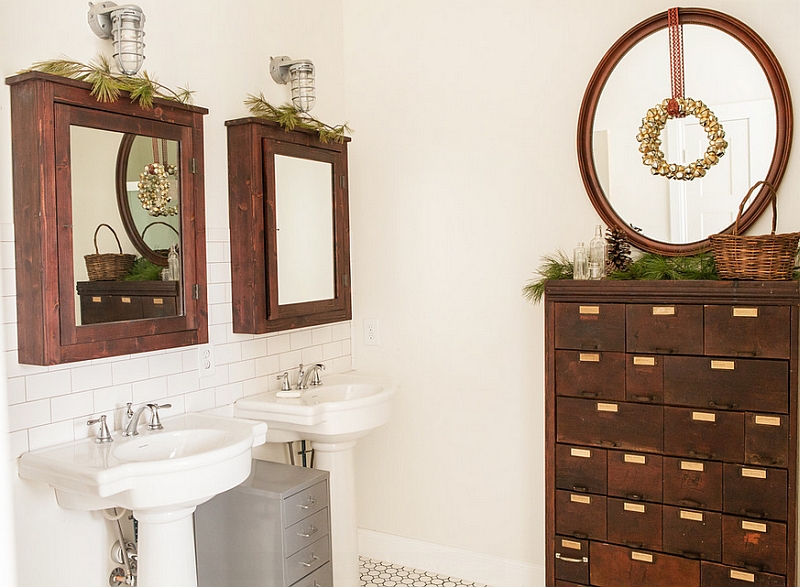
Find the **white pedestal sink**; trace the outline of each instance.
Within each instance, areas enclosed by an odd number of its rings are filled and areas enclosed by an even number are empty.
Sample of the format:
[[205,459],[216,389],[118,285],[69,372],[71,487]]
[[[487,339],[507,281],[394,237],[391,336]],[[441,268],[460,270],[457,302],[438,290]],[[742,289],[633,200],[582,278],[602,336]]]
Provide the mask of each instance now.
[[112,435],[114,442],[97,445],[92,438],[22,454],[19,463],[19,473],[22,478],[46,482],[54,487],[58,504],[67,509],[92,510],[120,507],[132,510],[139,523],[138,587],[197,587],[192,514],[196,506],[244,481],[249,475],[251,467],[251,449],[265,442],[267,430],[266,423],[199,414],[184,414],[162,420],[164,429],[159,431],[142,431],[138,436],[122,437],[117,432]]
[[275,392],[268,392],[237,400],[234,405],[235,416],[267,422],[267,442],[288,442],[309,439],[315,452],[315,468],[330,471],[332,561],[335,587],[359,587],[357,524],[355,498],[353,452],[357,440],[372,430],[386,423],[390,417],[391,400],[398,386],[397,382],[378,377],[352,372],[323,378],[323,385],[304,390],[300,398],[278,398]]

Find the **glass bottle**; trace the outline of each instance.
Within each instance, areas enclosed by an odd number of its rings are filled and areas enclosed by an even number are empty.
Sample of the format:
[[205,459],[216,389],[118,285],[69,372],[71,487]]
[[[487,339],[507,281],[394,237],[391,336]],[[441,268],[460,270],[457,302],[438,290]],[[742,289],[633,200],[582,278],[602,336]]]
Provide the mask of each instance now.
[[580,280],[588,279],[588,252],[583,242],[579,242],[574,250],[573,261],[573,279]]
[[596,280],[600,279],[605,276],[606,254],[606,242],[602,234],[602,225],[597,225],[595,229],[595,233],[593,238],[590,242],[588,254],[588,278]]
[[172,245],[169,250],[168,257],[168,272],[171,280],[175,281],[179,281],[181,276],[180,263],[179,257],[176,250],[176,246]]

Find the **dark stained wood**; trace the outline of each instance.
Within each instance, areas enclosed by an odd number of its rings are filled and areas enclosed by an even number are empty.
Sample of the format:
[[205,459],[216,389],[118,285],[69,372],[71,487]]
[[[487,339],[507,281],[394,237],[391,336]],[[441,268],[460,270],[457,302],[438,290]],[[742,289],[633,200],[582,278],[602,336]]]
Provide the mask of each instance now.
[[556,510],[558,514],[556,518],[556,532],[562,535],[583,539],[606,540],[607,500],[605,496],[558,490],[556,494]]
[[789,417],[784,414],[765,414],[747,413],[745,417],[745,463],[753,465],[787,467],[789,463]]
[[671,407],[664,407],[664,453],[691,459],[718,460],[732,462],[742,462],[744,454],[744,415],[740,412],[727,412]]
[[772,573],[787,574],[787,526],[783,523],[750,519],[723,515],[723,552],[722,563],[751,570]]
[[664,399],[663,390],[664,386],[663,357],[653,354],[630,353],[626,355],[625,380],[625,396],[628,401],[651,403],[663,403]]
[[558,580],[556,586],[561,581],[569,581],[581,584],[588,584],[589,580],[589,542],[585,540],[578,540],[574,538],[558,537],[556,543],[555,574]]
[[607,305],[564,303],[555,305],[556,335],[555,348],[594,351],[612,351],[621,352],[625,350],[624,311],[624,306],[618,304]]
[[81,311],[81,324],[91,324],[148,318],[176,316],[182,311],[180,296],[179,281],[90,281],[77,283],[77,290],[80,297]]
[[752,587],[786,587],[786,578],[781,575],[776,575],[754,572],[744,569],[726,566],[719,564],[704,561],[701,565],[701,587],[742,587],[748,585]]
[[704,309],[704,316],[706,327],[705,354],[723,356],[786,359],[790,358],[790,311],[788,307],[746,307],[707,305]]
[[694,355],[703,353],[703,307],[698,305],[681,305],[673,304],[665,305],[631,304],[626,307],[626,348],[628,352],[635,353],[682,354]]
[[628,546],[632,548],[652,550],[662,550],[662,506],[657,504],[608,498],[607,527],[607,541]]
[[727,513],[754,518],[786,521],[788,509],[788,474],[786,469],[745,466],[736,464],[724,463],[723,468],[723,511]]
[[662,455],[632,453],[624,451],[608,451],[608,495],[623,498],[630,500],[661,502],[663,495],[663,459]]
[[663,509],[663,548],[665,552],[702,560],[721,561],[722,551],[722,514],[714,512],[681,508],[665,505]]
[[700,565],[699,561],[676,556],[638,550],[604,543],[592,542],[590,546],[590,574],[591,586],[604,587],[700,587]]
[[[350,274],[348,182],[347,167],[347,143],[322,143],[313,132],[301,130],[286,132],[277,124],[256,117],[225,121],[228,133],[229,208],[234,333],[265,333],[348,320],[352,318]],[[274,154],[280,154],[332,163],[333,169],[335,295],[334,299],[279,305],[278,300]]]
[[556,367],[557,371],[556,394],[588,398],[619,400],[625,399],[625,354],[608,352],[585,352],[566,350],[558,350],[556,354]]
[[[203,119],[206,109],[157,99],[152,109],[146,110],[132,103],[124,92],[116,102],[98,102],[90,94],[90,84],[37,72],[30,72],[5,79],[11,90],[15,242],[17,292],[18,358],[21,363],[47,365],[197,344],[208,341],[205,251],[205,223],[203,157]],[[190,169],[190,159],[195,159],[197,173],[182,176],[181,212],[182,252],[182,292],[185,312],[180,316],[77,326],[75,318],[72,231],[72,204],[68,126],[72,123],[108,130],[145,134],[160,132],[181,141],[181,169]]]
[[664,481],[664,502],[670,504],[687,508],[700,508],[706,510],[722,511],[723,490],[722,463],[713,461],[705,461],[672,457],[664,457],[663,467]]
[[577,492],[583,492],[603,494],[607,493],[607,451],[603,449],[557,444],[556,449],[556,456],[555,483],[557,488]]

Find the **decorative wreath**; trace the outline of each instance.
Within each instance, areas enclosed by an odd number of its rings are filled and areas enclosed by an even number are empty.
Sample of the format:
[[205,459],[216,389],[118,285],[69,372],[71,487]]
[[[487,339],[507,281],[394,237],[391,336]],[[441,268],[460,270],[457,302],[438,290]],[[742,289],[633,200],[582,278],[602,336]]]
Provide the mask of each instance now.
[[[703,102],[689,98],[667,98],[659,104],[648,110],[636,139],[640,142],[639,150],[642,154],[643,164],[648,167],[653,175],[660,175],[670,179],[691,181],[696,178],[704,177],[707,171],[723,156],[728,145],[723,128],[714,114]],[[708,137],[709,145],[703,157],[687,165],[668,163],[660,147],[662,143],[660,135],[668,119],[682,117],[692,115],[698,118]]]
[[143,208],[152,216],[156,217],[163,216],[174,216],[178,214],[178,206],[167,206],[171,200],[169,176],[176,177],[177,171],[177,165],[165,165],[155,162],[145,166],[138,183],[139,192],[138,196]]

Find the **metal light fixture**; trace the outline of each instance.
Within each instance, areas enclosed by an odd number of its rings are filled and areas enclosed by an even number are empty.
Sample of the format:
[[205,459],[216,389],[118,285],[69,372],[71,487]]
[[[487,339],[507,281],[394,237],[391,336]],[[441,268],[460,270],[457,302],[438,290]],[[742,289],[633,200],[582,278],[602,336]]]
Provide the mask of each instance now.
[[285,84],[291,80],[292,102],[297,111],[306,112],[311,110],[315,103],[314,66],[310,60],[292,60],[287,56],[271,57],[270,72],[272,77],[278,84]]
[[141,68],[145,59],[143,38],[144,34],[143,28],[145,21],[145,16],[141,8],[133,4],[117,5],[109,0],[95,4],[89,3],[88,22],[91,29],[99,37],[104,39],[112,38],[114,49],[113,54],[118,70],[125,75],[135,75]]

